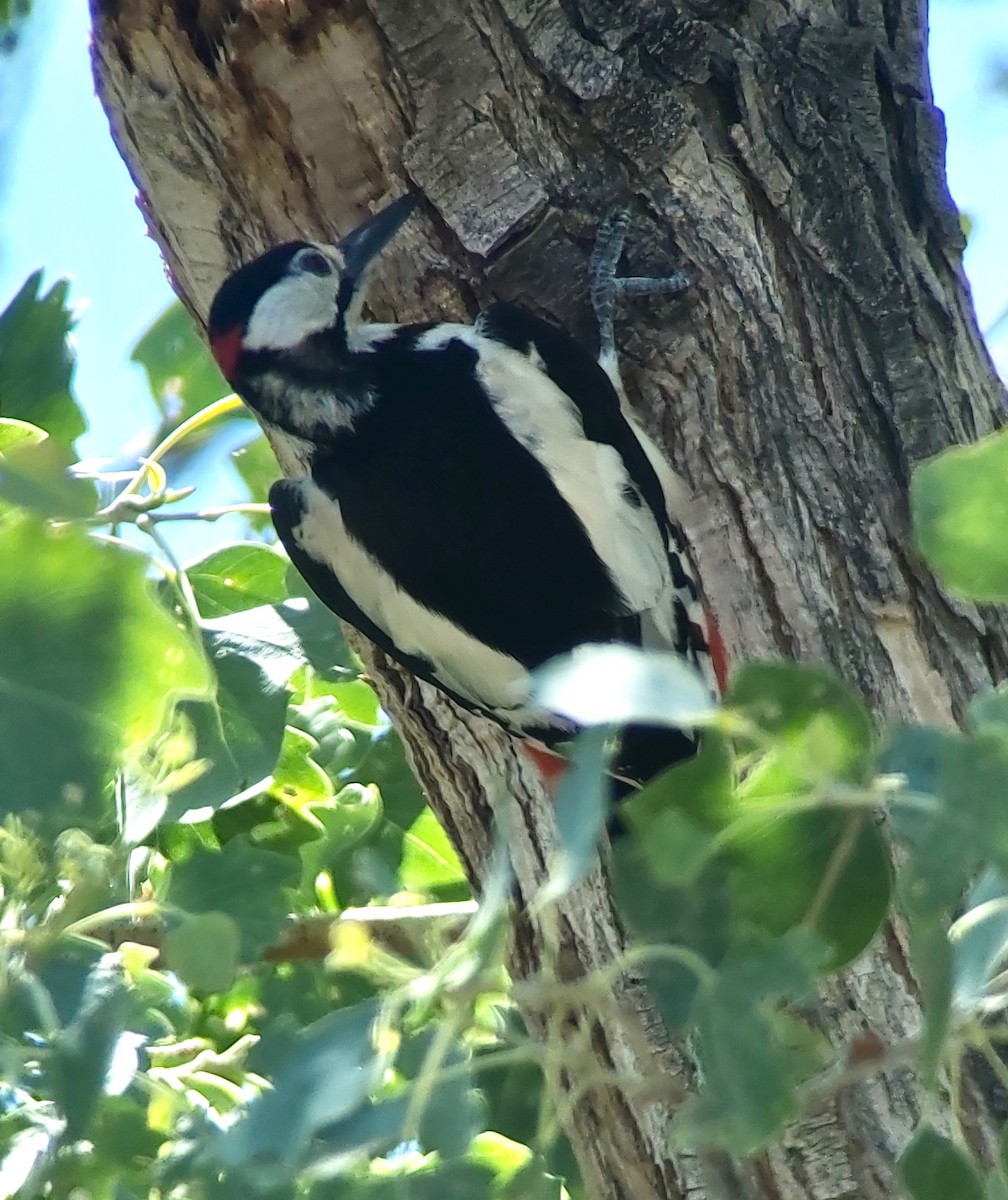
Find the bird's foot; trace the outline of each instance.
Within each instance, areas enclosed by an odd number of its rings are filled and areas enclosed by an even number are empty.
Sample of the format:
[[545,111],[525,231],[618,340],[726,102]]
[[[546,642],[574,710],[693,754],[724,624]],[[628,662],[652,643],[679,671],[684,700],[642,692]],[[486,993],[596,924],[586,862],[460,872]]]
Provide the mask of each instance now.
[[589,282],[591,299],[598,325],[599,335],[599,361],[610,372],[616,369],[616,352],[614,330],[614,310],[617,297],[632,295],[664,295],[674,297],[682,295],[693,284],[693,278],[685,272],[677,272],[665,277],[617,276],[616,269],[622,254],[631,216],[630,209],[619,208],[612,211],[603,222],[598,232],[589,265]]

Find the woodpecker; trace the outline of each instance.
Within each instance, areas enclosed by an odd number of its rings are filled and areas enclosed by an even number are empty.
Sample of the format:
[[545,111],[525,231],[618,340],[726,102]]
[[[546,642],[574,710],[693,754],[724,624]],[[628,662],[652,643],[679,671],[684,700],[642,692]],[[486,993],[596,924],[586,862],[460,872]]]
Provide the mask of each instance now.
[[[621,211],[602,227],[591,263],[592,297],[600,323],[600,356],[596,359],[564,330],[511,303],[489,305],[473,323],[378,324],[361,321],[368,269],[415,208],[412,197],[404,195],[334,245],[295,241],[274,247],[229,276],[213,300],[207,325],[211,349],[223,373],[268,432],[284,477],[272,486],[269,499],[275,529],[297,570],[325,605],[415,674],[544,752],[539,765],[576,732],[568,720],[534,707],[529,672],[551,659],[584,644],[613,642],[676,651],[712,679],[718,674],[676,507],[678,480],[628,409],[619,376],[612,326],[613,301],[621,292],[683,292],[689,280],[616,279],[629,215]],[[631,728],[624,735],[614,772],[631,787],[695,751],[694,737],[679,730]]]

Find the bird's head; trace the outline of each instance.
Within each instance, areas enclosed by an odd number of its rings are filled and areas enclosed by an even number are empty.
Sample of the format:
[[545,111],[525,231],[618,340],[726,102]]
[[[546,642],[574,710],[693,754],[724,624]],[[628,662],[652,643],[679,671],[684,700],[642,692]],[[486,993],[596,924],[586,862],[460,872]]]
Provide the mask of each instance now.
[[225,377],[234,385],[241,376],[243,355],[254,352],[281,352],[293,350],[312,336],[327,330],[342,330],[354,319],[363,298],[363,284],[369,265],[401,227],[416,205],[412,196],[403,196],[370,218],[339,242],[332,245],[295,241],[276,246],[227,277],[211,304],[207,327],[212,352]]

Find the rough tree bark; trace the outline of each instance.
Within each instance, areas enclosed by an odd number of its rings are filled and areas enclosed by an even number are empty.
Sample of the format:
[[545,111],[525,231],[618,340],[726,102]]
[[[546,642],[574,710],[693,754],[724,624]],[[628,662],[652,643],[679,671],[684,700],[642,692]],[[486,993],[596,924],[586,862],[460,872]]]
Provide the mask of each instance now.
[[[951,722],[972,694],[1006,675],[1008,641],[1004,617],[950,601],[910,550],[906,496],[911,465],[946,446],[985,433],[1000,421],[1003,397],[978,334],[961,268],[962,236],[944,181],[942,116],[933,108],[926,64],[926,0],[810,0],[679,0],[346,0],[93,0],[95,78],[178,293],[200,319],[225,272],[269,244],[289,236],[343,233],[373,205],[412,186],[424,204],[383,262],[372,305],[380,315],[469,317],[487,297],[518,298],[586,334],[585,258],[600,217],[616,201],[634,206],[629,256],[635,272],[682,264],[698,275],[690,304],[638,303],[620,328],[626,373],[638,408],[696,494],[687,532],[733,658],[779,655],[832,663],[888,718]],[[492,809],[504,815],[522,894],[534,892],[553,835],[548,804],[503,737],[378,659],[374,675],[431,799],[477,884],[487,861]],[[907,1073],[857,1085],[751,1164],[718,1164],[730,1195],[810,1198],[894,1195],[892,1164],[918,1117],[919,1095]],[[699,1163],[670,1156],[664,1134],[675,1100],[625,1087],[594,1088],[578,1100],[566,1125],[592,1196],[644,1200],[707,1195]],[[894,927],[856,967],[825,989],[816,1020],[838,1046],[870,1027],[885,1041],[913,1030],[920,1016],[899,930]],[[621,939],[600,869],[547,920],[519,922],[510,965],[519,980],[545,965],[571,979],[609,960]],[[689,1063],[664,1041],[646,996],[628,980],[605,1007],[574,1014],[602,1063],[633,1078],[649,1055],[664,1055],[671,1078],[688,1083]],[[990,1142],[983,1097],[973,1089],[977,1143]],[[527,1009],[529,1027],[542,1032],[548,1014]]]

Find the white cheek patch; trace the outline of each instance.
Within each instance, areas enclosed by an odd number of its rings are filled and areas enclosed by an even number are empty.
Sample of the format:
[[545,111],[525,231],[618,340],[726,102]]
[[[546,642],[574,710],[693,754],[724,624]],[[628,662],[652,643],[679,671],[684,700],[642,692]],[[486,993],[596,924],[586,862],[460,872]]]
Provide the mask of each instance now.
[[254,308],[248,323],[243,341],[245,350],[284,349],[298,345],[307,337],[332,326],[337,313],[336,298],[340,278],[334,273],[323,278],[305,272],[284,277],[264,294]]

